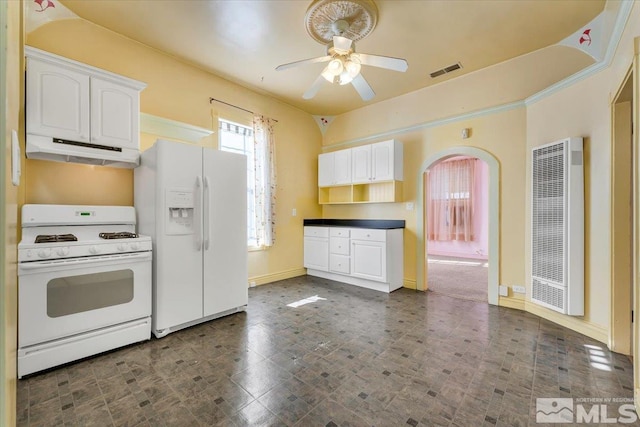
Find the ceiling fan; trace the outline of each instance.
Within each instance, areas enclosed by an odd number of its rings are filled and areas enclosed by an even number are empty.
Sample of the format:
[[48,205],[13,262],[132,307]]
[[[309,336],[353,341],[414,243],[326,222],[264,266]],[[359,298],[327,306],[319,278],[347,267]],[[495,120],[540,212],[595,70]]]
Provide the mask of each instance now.
[[408,65],[405,59],[361,53],[355,53],[355,44],[352,39],[343,36],[350,28],[349,22],[344,19],[337,19],[331,23],[331,29],[334,35],[328,45],[326,55],[279,65],[276,70],[280,71],[302,65],[328,62],[328,64],[311,86],[303,95],[303,99],[311,99],[316,95],[325,80],[331,83],[337,83],[341,85],[351,83],[364,101],[369,101],[375,96],[375,92],[360,72],[362,65],[377,67],[402,72],[407,71]]

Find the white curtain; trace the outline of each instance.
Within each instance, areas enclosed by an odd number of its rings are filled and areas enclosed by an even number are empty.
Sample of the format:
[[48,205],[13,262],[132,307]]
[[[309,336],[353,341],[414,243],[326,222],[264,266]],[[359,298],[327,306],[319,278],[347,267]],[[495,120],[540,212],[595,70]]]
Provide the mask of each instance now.
[[427,231],[429,240],[444,241],[460,240],[465,242],[474,240],[473,224],[474,188],[476,159],[466,158],[465,159],[444,161],[430,168],[428,172],[427,201]]
[[275,146],[273,131],[274,120],[257,115],[253,119],[253,128],[255,157],[254,157],[255,183],[255,202],[257,245],[259,247],[267,247],[272,246],[275,242],[275,213],[276,191]]

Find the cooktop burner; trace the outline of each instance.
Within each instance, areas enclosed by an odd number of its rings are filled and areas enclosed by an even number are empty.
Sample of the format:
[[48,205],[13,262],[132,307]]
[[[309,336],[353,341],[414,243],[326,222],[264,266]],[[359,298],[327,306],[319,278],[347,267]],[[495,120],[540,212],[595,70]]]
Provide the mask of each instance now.
[[63,234],[59,235],[37,235],[35,239],[35,243],[44,243],[59,242],[76,241],[78,240],[76,236],[72,234]]
[[132,238],[136,238],[139,236],[135,233],[127,232],[102,232],[104,233],[99,233],[99,237],[103,239],[119,239]]

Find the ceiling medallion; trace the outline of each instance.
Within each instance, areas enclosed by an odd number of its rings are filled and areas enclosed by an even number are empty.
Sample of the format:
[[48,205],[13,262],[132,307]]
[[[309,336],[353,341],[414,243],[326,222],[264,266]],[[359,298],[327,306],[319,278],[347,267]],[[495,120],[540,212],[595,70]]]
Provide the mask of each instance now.
[[334,35],[340,35],[354,41],[358,41],[369,35],[376,25],[378,12],[373,0],[315,0],[309,7],[305,15],[305,25],[310,36],[319,43],[325,45],[331,42]]

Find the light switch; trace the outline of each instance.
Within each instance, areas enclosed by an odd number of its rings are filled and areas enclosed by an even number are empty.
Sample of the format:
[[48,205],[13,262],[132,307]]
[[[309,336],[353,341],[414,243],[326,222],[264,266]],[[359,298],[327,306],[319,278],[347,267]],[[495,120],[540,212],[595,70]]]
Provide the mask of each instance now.
[[405,206],[406,206],[406,210],[409,211],[415,210],[414,209],[414,203],[412,202],[407,202]]
[[298,209],[294,208],[292,210],[292,215],[293,217],[297,216],[297,210]]

